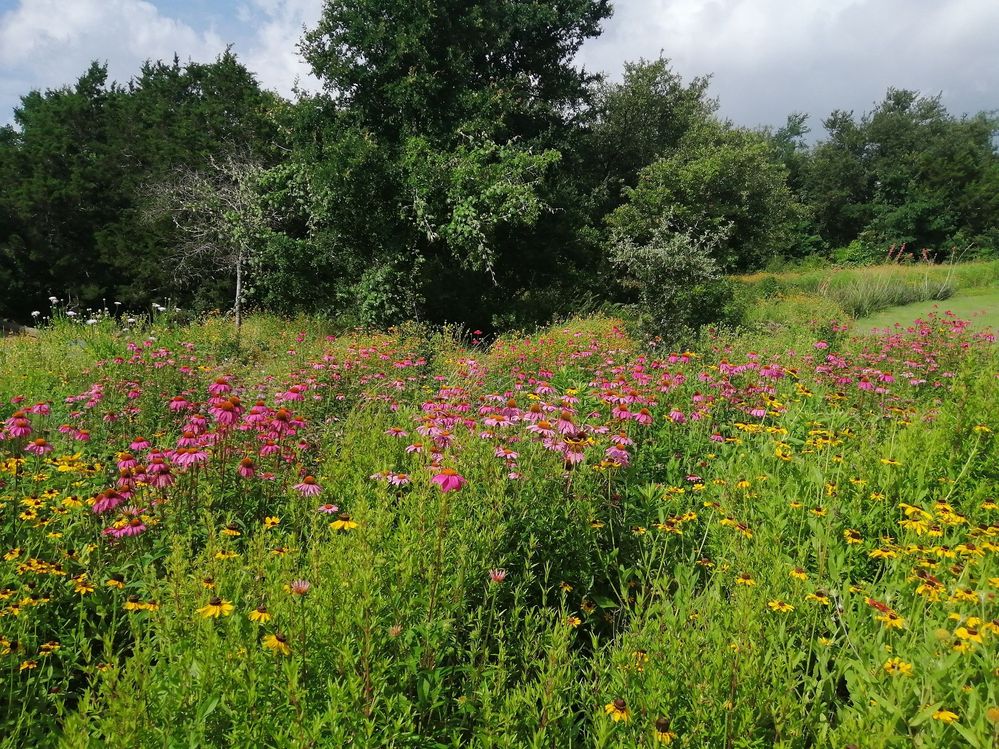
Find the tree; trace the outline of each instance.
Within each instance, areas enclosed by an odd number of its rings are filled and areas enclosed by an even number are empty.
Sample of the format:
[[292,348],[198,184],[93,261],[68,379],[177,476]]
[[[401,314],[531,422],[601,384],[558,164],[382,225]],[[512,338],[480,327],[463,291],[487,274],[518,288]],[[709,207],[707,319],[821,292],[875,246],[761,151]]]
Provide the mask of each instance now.
[[759,267],[767,258],[785,253],[794,238],[793,230],[799,209],[786,185],[786,170],[774,157],[768,141],[758,133],[709,122],[688,133],[676,148],[641,171],[636,187],[625,189],[626,202],[607,217],[611,227],[639,245],[647,244],[661,228],[663,216],[670,216],[672,225],[695,236],[725,234],[725,240],[711,243],[715,260],[721,269],[728,272]]
[[474,321],[480,326],[533,304],[538,318],[547,317],[559,294],[547,295],[543,310],[535,292],[566,283],[582,249],[575,234],[581,214],[574,148],[582,116],[592,93],[592,76],[574,66],[573,58],[585,38],[595,35],[610,11],[608,0],[563,0],[551,4],[524,0],[446,0],[434,4],[418,0],[328,1],[320,22],[303,40],[302,49],[327,94],[302,103],[303,125],[293,158],[309,175],[316,206],[311,240],[322,246],[321,253],[335,256],[341,296],[360,296],[365,321],[384,324],[406,317]]
[[265,171],[260,164],[250,159],[228,156],[222,159],[210,158],[207,169],[200,171],[185,168],[178,170],[172,180],[152,186],[147,209],[152,220],[168,215],[178,230],[179,241],[173,255],[176,272],[182,275],[198,274],[207,266],[230,273],[235,283],[233,309],[237,331],[241,328],[244,287],[244,274],[253,257],[266,242],[272,230],[274,216],[260,193]]
[[207,305],[216,304],[214,283],[200,284],[197,290],[179,286],[163,259],[174,241],[174,226],[168,222],[152,225],[139,221],[146,183],[161,180],[180,167],[200,168],[210,156],[241,148],[270,165],[276,157],[272,111],[277,105],[277,98],[260,90],[252,75],[228,51],[211,63],[147,62],[136,77],[124,85],[109,83],[106,67],[94,62],[73,86],[25,95],[15,113],[15,125],[3,129],[0,151],[0,280],[9,277],[11,294],[0,294],[0,313],[24,318],[52,293],[85,306],[109,298],[134,307],[147,307],[151,298],[171,296],[181,304],[208,289]]

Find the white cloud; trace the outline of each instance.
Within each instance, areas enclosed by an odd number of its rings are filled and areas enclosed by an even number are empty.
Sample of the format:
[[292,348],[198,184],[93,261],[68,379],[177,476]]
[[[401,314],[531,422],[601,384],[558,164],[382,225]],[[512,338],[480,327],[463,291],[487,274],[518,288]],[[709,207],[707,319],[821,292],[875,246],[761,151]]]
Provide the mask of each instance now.
[[225,48],[224,40],[212,31],[200,31],[162,14],[152,3],[139,0],[21,0],[17,7],[0,16],[0,99],[8,113],[20,97],[33,87],[57,87],[74,81],[93,59],[108,63],[111,79],[128,80],[146,59],[171,59],[176,52],[182,59],[211,59]]
[[323,0],[251,0],[250,5],[240,6],[240,12],[247,21],[256,27],[254,38],[244,51],[237,47],[240,57],[250,70],[254,71],[262,85],[286,95],[290,93],[296,81],[303,89],[317,89],[319,85],[297,49],[305,28],[312,28],[320,18]]
[[882,98],[888,86],[915,88],[927,94],[944,93],[944,103],[955,113],[999,107],[999,46],[995,32],[999,27],[999,3],[994,0],[616,0],[614,16],[605,24],[605,34],[585,45],[578,58],[589,68],[619,74],[623,61],[657,57],[661,49],[685,77],[714,73],[711,93],[719,98],[723,114],[742,124],[780,124],[787,113],[797,110],[813,113],[812,128],[820,129],[820,119],[835,108],[865,111]]

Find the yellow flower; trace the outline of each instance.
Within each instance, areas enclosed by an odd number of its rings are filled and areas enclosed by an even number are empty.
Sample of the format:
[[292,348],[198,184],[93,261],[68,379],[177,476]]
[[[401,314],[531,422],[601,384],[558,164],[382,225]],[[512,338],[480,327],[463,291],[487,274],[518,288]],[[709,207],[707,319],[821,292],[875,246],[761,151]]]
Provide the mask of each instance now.
[[844,539],[848,545],[858,544],[862,542],[862,538],[858,531],[851,529],[843,530],[843,535]]
[[631,714],[624,699],[618,698],[606,704],[604,709],[606,714],[611,717],[614,722],[622,721],[626,722],[630,720]]
[[889,610],[875,617],[876,621],[881,621],[887,629],[904,629],[906,623],[904,619],[894,611]]
[[981,631],[977,629],[964,626],[960,626],[955,630],[954,635],[960,639],[982,644],[984,641]]
[[358,527],[358,523],[352,520],[351,516],[347,513],[341,513],[336,521],[331,522],[329,526],[333,531],[349,531]]
[[287,643],[287,639],[282,633],[278,632],[279,633],[266,635],[262,640],[262,644],[265,648],[286,656],[290,655],[291,651]]
[[232,559],[238,557],[238,553],[234,551],[229,550],[227,551],[219,551],[215,553],[215,558],[221,560],[225,560]]
[[664,717],[659,717],[655,723],[655,738],[657,742],[668,746],[675,740],[676,734],[670,730],[670,723],[668,719]]
[[803,581],[807,580],[808,578],[807,572],[801,567],[796,567],[789,572],[789,574],[792,578]]
[[570,592],[574,589],[572,585],[564,581],[562,581],[559,586],[562,591],[566,593]]
[[38,664],[36,660],[32,659],[29,659],[24,661],[20,664],[19,671],[30,670],[37,668]]
[[939,721],[949,724],[958,720],[958,715],[950,710],[939,709],[933,713],[932,718]]
[[198,613],[203,617],[208,618],[217,618],[221,616],[228,616],[233,612],[234,608],[232,603],[217,596],[211,598],[208,604],[202,608],[198,609]]
[[767,605],[770,609],[778,613],[788,613],[794,610],[794,606],[781,600],[770,600]]
[[977,425],[973,427],[973,431],[977,433],[984,434],[988,434],[992,432],[992,431],[988,426],[984,425]]
[[900,675],[905,676],[909,676],[913,673],[913,668],[912,664],[906,662],[901,659],[896,657],[888,660],[883,664],[883,669],[889,674],[893,676]]
[[264,525],[266,529],[271,529],[279,525],[281,521],[279,517],[275,516],[269,516],[264,519]]
[[742,585],[748,587],[755,586],[756,584],[755,580],[747,573],[744,572],[739,574],[736,578],[736,585]]
[[272,616],[268,611],[265,605],[261,604],[247,616],[251,621],[257,623],[265,623],[271,620]]
[[581,618],[575,615],[571,615],[567,617],[566,622],[570,627],[576,628],[580,626],[582,622]]
[[816,593],[810,593],[805,596],[806,600],[814,602],[824,606],[830,606],[830,599],[825,593],[821,592]]

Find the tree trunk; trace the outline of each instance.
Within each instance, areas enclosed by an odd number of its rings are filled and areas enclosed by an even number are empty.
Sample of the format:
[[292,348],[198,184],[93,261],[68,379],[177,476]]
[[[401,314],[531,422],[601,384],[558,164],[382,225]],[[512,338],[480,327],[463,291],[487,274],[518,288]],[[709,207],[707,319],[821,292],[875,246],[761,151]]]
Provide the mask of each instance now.
[[234,314],[237,333],[241,330],[242,318],[242,307],[241,303],[243,279],[243,259],[241,254],[237,256],[236,267],[236,285],[234,305]]

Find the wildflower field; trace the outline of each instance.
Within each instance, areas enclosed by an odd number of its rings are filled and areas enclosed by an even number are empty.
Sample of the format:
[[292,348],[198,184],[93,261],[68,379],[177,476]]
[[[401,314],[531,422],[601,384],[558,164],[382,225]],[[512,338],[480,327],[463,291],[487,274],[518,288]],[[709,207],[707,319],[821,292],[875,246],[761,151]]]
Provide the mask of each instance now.
[[993,747],[999,731],[999,353],[991,335],[944,314],[883,335],[853,335],[846,326],[824,323],[756,336],[708,339],[696,352],[645,352],[613,318],[580,319],[533,336],[490,342],[406,328],[386,335],[328,335],[319,324],[251,317],[238,340],[223,320],[181,325],[54,322],[37,337],[0,339],[0,739],[1,746],[756,747]]

